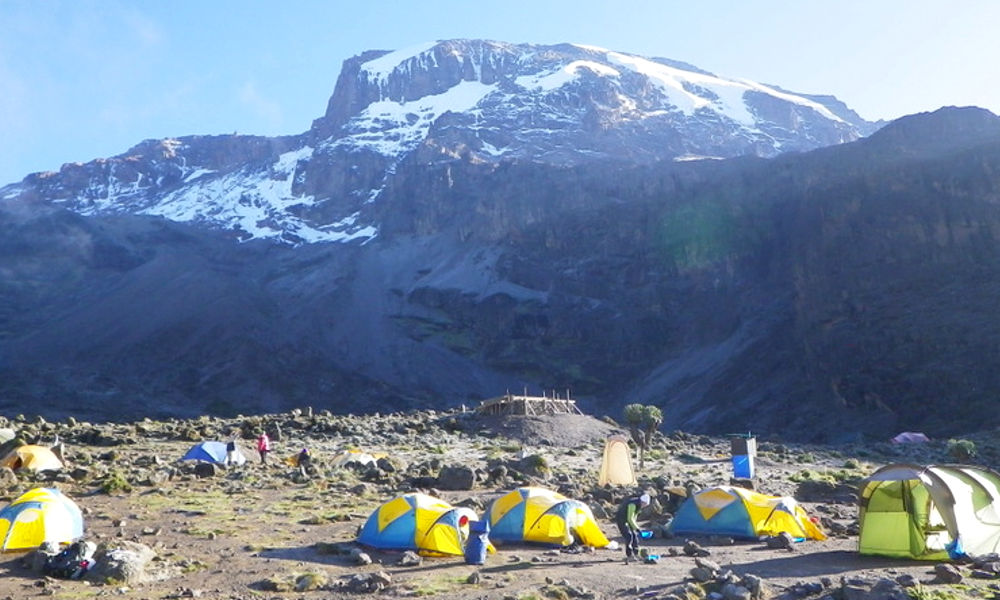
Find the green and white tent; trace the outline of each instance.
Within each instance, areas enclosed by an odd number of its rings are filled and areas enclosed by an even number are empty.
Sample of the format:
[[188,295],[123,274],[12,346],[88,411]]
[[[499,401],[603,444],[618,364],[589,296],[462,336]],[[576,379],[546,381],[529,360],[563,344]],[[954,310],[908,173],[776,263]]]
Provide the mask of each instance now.
[[977,556],[1000,551],[1000,474],[982,467],[963,465],[932,465],[892,464],[881,468],[864,480],[860,490],[860,514],[859,553],[926,560],[945,560],[962,555]]

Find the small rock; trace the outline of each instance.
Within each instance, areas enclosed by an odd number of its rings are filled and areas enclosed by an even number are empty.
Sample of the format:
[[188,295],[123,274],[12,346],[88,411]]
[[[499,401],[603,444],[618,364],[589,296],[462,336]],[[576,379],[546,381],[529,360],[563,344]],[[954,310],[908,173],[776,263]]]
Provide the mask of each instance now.
[[397,564],[401,566],[420,566],[423,562],[423,558],[415,552],[411,551],[405,551],[399,560]]
[[371,574],[372,580],[380,587],[377,589],[383,589],[391,585],[392,581],[391,575],[387,572],[383,571],[379,571]]
[[216,464],[202,462],[195,465],[194,472],[195,475],[200,478],[208,478],[217,476],[218,470]]
[[765,542],[768,548],[775,549],[784,549],[790,551],[794,551],[794,540],[788,532],[783,531],[777,535],[766,538]]
[[942,563],[935,565],[934,570],[936,581],[947,584],[955,584],[960,583],[963,579],[962,572],[954,565]]
[[355,563],[359,565],[368,565],[372,564],[372,560],[370,556],[365,552],[359,548],[355,548],[351,550],[351,556]]
[[708,556],[712,553],[710,551],[701,547],[698,543],[688,539],[683,546],[683,553],[688,556],[701,557]]
[[730,583],[723,586],[720,592],[725,600],[751,600],[752,596],[750,590],[744,587]]
[[717,576],[721,571],[721,566],[714,561],[701,557],[696,557],[695,564],[699,567],[706,569],[711,572],[713,577]]
[[771,597],[771,590],[763,579],[757,575],[747,574],[742,581],[742,585],[750,591],[753,600],[765,600]]
[[886,578],[881,578],[875,584],[869,592],[869,598],[872,600],[909,600],[911,598],[904,587],[894,580]]

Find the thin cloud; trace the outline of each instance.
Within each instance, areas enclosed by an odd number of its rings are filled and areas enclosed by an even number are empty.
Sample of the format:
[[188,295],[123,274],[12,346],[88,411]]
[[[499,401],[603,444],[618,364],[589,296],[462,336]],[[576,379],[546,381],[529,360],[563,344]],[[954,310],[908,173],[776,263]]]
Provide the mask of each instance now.
[[239,92],[239,100],[251,113],[259,116],[262,121],[266,124],[266,129],[273,132],[279,131],[284,122],[282,110],[279,103],[263,96],[258,89],[255,81],[247,81],[242,87]]

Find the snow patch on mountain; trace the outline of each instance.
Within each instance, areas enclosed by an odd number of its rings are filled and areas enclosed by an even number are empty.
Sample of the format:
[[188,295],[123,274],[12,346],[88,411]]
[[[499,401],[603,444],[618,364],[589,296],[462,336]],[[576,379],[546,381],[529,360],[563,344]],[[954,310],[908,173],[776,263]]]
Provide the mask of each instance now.
[[745,103],[745,92],[756,91],[811,108],[832,121],[844,121],[821,104],[796,95],[779,92],[769,87],[746,80],[733,80],[675,68],[647,59],[615,52],[607,52],[607,58],[611,63],[619,65],[641,74],[657,85],[667,94],[669,101],[688,116],[692,116],[698,109],[710,109],[736,122],[749,127],[756,126],[757,120]]
[[515,79],[517,85],[527,90],[547,92],[557,89],[578,79],[581,69],[586,69],[598,75],[609,77],[618,77],[620,72],[608,66],[591,61],[577,60],[570,63],[553,71],[522,76]]
[[270,168],[261,171],[248,167],[213,178],[207,170],[200,169],[191,173],[199,175],[187,186],[167,194],[156,204],[138,214],[154,215],[181,222],[209,222],[224,223],[230,229],[239,231],[241,240],[272,238],[305,243],[343,241],[374,238],[378,231],[372,226],[357,226],[357,214],[331,224],[316,227],[295,215],[316,204],[314,196],[296,196],[292,189],[298,165],[312,156],[314,150],[308,146],[298,150],[281,154]]
[[[52,199],[53,204],[63,204],[71,207],[74,212],[87,216],[116,213],[127,213],[146,196],[146,192],[155,187],[156,183],[141,172],[136,173],[130,168],[114,161],[109,161],[107,173],[91,177],[82,191],[72,196]],[[119,174],[122,170],[126,171],[125,175]]]
[[392,72],[398,70],[400,66],[405,64],[412,59],[419,57],[436,46],[439,42],[427,42],[390,52],[378,58],[364,63],[361,68],[367,75],[370,81],[376,80],[384,82]]
[[408,102],[396,102],[389,100],[374,102],[344,126],[345,136],[332,142],[333,146],[370,150],[386,156],[399,156],[410,152],[426,138],[431,127],[438,118],[447,112],[459,113],[472,111],[481,100],[496,89],[494,85],[487,85],[477,81],[463,81],[443,93]]

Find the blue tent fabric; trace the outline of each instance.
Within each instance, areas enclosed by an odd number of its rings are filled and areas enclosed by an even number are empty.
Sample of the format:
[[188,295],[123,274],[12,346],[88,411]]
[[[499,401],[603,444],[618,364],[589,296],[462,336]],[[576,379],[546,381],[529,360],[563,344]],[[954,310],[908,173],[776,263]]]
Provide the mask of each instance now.
[[754,539],[758,537],[753,528],[753,524],[745,506],[742,502],[733,502],[719,511],[708,521],[701,514],[695,502],[686,500],[681,506],[671,523],[671,528],[673,532],[694,535],[727,535],[739,538]]
[[[512,508],[497,521],[491,525],[490,535],[492,540],[505,541],[523,541],[523,535],[526,505],[523,501]],[[527,487],[522,490],[518,490],[525,499],[527,496]]]
[[[225,464],[226,454],[226,444],[218,441],[205,441],[197,444],[188,450],[188,452],[179,460],[196,460],[219,464]],[[237,449],[236,459],[237,465],[245,461],[245,457]]]

